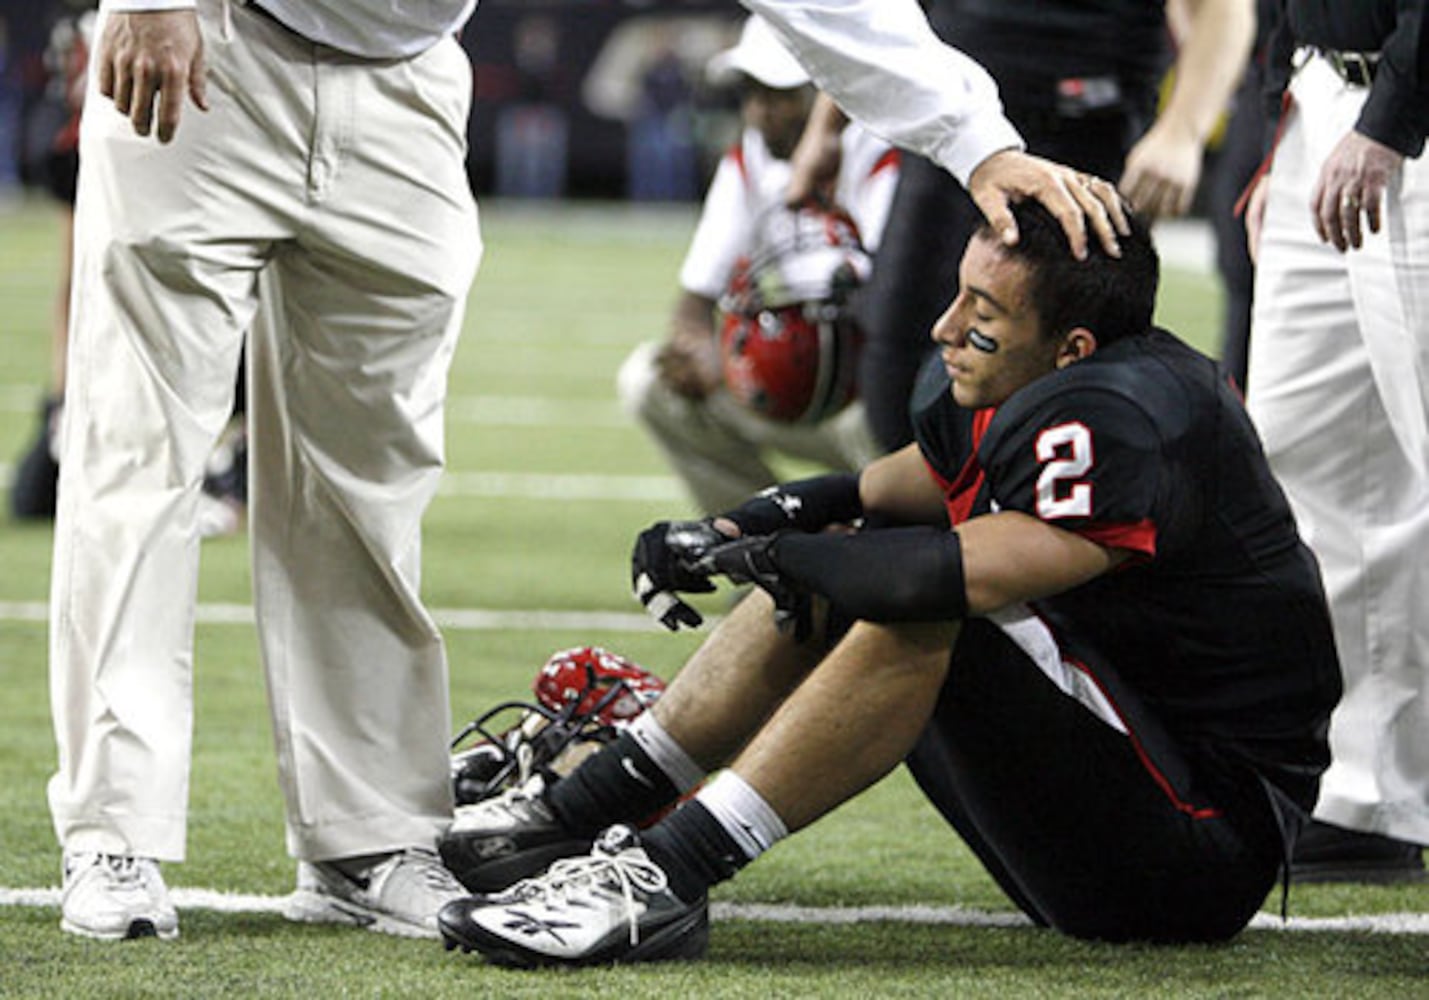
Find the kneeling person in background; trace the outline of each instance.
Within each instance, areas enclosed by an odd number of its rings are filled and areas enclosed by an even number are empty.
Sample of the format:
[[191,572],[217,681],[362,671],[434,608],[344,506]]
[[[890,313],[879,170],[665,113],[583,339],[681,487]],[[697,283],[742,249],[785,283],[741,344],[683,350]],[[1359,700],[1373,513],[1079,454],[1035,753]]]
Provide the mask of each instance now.
[[716,513],[777,480],[767,456],[778,453],[847,472],[861,467],[879,454],[853,391],[859,337],[848,308],[848,295],[868,274],[897,180],[897,155],[887,144],[855,125],[842,135],[843,167],[833,188],[836,207],[786,208],[784,200],[790,177],[789,156],[802,133],[815,93],[807,74],[758,17],[747,20],[738,44],[713,58],[708,69],[715,82],[739,82],[745,130],[718,166],[679,277],[682,288],[666,342],[641,344],[623,365],[618,381],[622,403],[660,448],[703,513]]

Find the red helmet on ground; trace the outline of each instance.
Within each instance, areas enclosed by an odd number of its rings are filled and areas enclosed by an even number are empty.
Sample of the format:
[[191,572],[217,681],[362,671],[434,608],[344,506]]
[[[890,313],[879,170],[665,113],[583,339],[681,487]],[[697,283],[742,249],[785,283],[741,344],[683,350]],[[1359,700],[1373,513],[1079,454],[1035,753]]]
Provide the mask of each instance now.
[[617,737],[618,727],[632,720],[657,700],[665,687],[664,681],[634,662],[600,647],[585,646],[559,651],[546,660],[533,682],[535,701],[511,700],[498,704],[462,728],[452,741],[451,776],[456,805],[466,805],[491,798],[539,773],[550,783],[567,773],[587,755]]
[[552,655],[542,667],[533,684],[533,691],[541,705],[558,712],[571,702],[576,702],[576,714],[590,716],[604,726],[635,718],[658,698],[665,688],[663,680],[629,659],[598,646],[582,646],[560,651]]

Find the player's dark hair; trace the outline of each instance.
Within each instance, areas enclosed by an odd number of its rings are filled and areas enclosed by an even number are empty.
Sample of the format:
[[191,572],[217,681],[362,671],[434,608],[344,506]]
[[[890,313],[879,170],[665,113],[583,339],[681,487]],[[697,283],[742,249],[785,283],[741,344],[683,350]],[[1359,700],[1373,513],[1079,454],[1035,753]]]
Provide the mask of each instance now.
[[[1055,338],[1079,326],[1092,330],[1101,346],[1126,337],[1143,335],[1151,329],[1159,278],[1159,260],[1145,221],[1130,215],[1130,234],[1119,237],[1122,255],[1118,258],[1107,254],[1094,234],[1090,234],[1088,259],[1078,261],[1072,254],[1064,230],[1051,212],[1035,200],[1015,204],[1012,210],[1019,232],[1018,243],[1001,249],[1010,257],[1027,263],[1029,275],[1029,301],[1040,317],[1043,335]],[[984,238],[998,239],[986,224],[978,234]]]

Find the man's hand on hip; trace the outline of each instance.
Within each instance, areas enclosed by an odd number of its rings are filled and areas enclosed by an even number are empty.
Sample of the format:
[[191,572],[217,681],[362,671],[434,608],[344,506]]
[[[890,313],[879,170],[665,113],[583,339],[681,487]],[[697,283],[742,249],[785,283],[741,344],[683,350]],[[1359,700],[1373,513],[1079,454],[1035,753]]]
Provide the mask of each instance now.
[[138,12],[116,12],[109,15],[98,48],[98,86],[101,94],[112,99],[117,110],[130,118],[136,133],[145,137],[156,127],[159,142],[170,142],[178,129],[185,93],[199,109],[207,111],[203,41],[195,11],[191,9]]

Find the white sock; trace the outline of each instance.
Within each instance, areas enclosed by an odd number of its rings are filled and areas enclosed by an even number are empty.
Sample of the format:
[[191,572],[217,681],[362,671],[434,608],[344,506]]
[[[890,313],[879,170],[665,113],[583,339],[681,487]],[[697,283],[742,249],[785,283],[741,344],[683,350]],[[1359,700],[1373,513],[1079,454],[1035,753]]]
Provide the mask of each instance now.
[[789,834],[787,826],[764,798],[743,779],[731,770],[725,770],[697,794],[696,800],[708,810],[751,860],[757,857]]
[[705,778],[705,772],[676,742],[658,721],[650,710],[640,714],[625,730],[679,791],[683,795],[697,786]]

